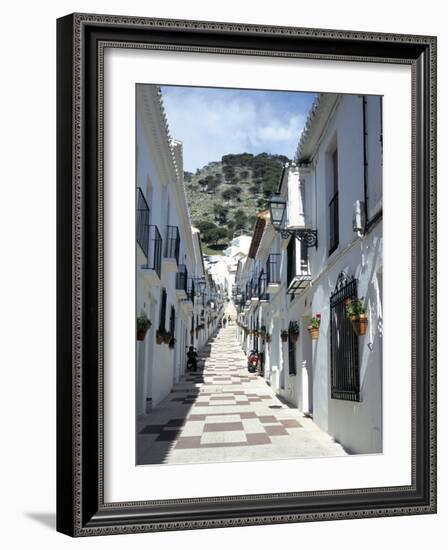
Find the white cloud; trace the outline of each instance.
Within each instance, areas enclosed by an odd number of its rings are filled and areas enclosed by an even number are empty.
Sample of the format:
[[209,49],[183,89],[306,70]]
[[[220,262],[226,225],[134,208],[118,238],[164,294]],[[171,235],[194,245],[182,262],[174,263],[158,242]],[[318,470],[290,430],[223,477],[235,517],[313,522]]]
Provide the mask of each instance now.
[[225,154],[247,152],[255,153],[265,152],[283,154],[292,158],[307,115],[307,108],[302,112],[293,112],[290,100],[286,102],[284,110],[278,92],[274,101],[268,100],[272,94],[266,93],[260,95],[231,90],[204,90],[192,88],[176,88],[163,91],[164,103],[172,136],[182,141],[184,146],[184,165],[186,170],[193,171],[211,161],[218,160]]

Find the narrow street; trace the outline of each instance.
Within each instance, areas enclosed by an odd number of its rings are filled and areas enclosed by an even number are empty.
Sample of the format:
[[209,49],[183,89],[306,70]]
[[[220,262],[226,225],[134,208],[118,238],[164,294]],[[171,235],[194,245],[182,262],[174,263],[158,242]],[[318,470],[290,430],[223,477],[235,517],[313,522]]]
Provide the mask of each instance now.
[[288,407],[278,399],[262,377],[248,373],[245,356],[236,339],[237,326],[232,323],[218,333],[199,354],[198,372],[189,372],[164,400],[147,415],[139,416],[137,425],[138,441],[137,464],[169,463],[173,464],[291,458],[305,457],[342,456],[346,454],[342,447],[316,426],[311,419],[305,417],[296,409]]

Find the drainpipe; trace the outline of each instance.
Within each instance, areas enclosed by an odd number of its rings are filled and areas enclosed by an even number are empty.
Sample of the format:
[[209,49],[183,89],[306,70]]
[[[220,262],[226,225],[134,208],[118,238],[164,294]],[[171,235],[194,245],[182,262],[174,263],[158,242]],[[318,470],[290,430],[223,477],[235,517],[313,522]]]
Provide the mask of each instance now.
[[363,157],[364,171],[363,173],[364,179],[363,183],[364,187],[364,211],[366,223],[367,223],[367,213],[368,191],[367,185],[368,181],[368,173],[367,150],[367,136],[368,136],[366,123],[367,119],[367,112],[366,114],[367,106],[367,100],[365,95],[362,96],[363,114]]

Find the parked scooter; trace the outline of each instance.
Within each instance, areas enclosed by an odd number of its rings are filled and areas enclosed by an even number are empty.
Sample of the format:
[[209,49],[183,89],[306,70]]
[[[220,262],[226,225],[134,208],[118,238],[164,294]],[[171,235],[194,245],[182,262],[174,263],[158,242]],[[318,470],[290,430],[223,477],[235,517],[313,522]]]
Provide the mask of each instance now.
[[259,360],[259,356],[257,351],[252,349],[248,357],[248,371],[251,373],[256,373],[257,371],[258,364]]
[[192,347],[191,345],[188,349],[187,356],[187,364],[186,366],[187,370],[197,371],[197,353],[196,348]]

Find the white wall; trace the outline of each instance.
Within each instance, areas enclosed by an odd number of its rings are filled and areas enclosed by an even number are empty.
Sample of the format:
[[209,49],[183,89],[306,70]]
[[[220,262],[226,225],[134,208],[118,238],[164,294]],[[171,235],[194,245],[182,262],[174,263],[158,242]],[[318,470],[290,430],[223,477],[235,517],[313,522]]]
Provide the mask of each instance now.
[[[3,393],[0,402],[2,425],[2,479],[2,544],[8,548],[64,549],[73,548],[112,549],[126,547],[130,549],[181,547],[185,550],[255,546],[260,549],[273,549],[283,539],[315,548],[359,549],[360,541],[364,550],[390,547],[391,541],[398,539],[403,549],[416,550],[429,546],[440,547],[448,517],[448,473],[443,466],[448,460],[448,434],[442,425],[439,434],[439,514],[430,516],[410,516],[351,521],[340,521],[226,529],[173,532],[141,535],[104,537],[75,541],[54,532],[55,488],[55,256],[55,18],[74,11],[106,12],[161,17],[217,20],[389,32],[439,34],[439,151],[448,150],[448,140],[444,127],[448,113],[447,103],[442,99],[448,96],[448,38],[441,3],[434,0],[408,3],[405,18],[402,4],[380,0],[370,9],[361,9],[358,1],[333,2],[322,0],[317,9],[304,9],[301,5],[285,0],[258,3],[255,11],[252,3],[230,0],[223,4],[197,1],[157,3],[129,0],[125,3],[120,0],[61,0],[57,4],[26,2],[5,4],[3,17],[7,22],[2,33],[4,86],[0,90],[3,107],[2,129],[12,145],[2,160],[2,181],[11,183],[2,187],[3,205],[21,205],[21,216],[15,207],[4,207],[0,219],[4,260],[1,328],[2,332],[1,360]],[[448,272],[446,246],[439,246],[439,310],[443,312],[448,306],[447,280]],[[446,346],[439,345],[439,386],[443,392],[448,383]],[[25,337],[18,327],[22,326],[24,312],[38,312],[38,320]],[[29,242],[30,226],[36,245],[27,250],[27,268],[23,270],[23,248],[16,243]],[[441,245],[448,230],[446,216],[439,215]],[[440,398],[438,406],[441,419],[448,417],[448,400]],[[448,186],[439,185],[439,205],[448,203]],[[448,180],[448,167],[442,162],[439,167],[439,182]],[[41,267],[33,271],[33,293],[22,291],[29,286],[31,265]],[[24,132],[17,116],[20,111],[20,121],[33,121]],[[279,467],[272,476],[282,475]]]

